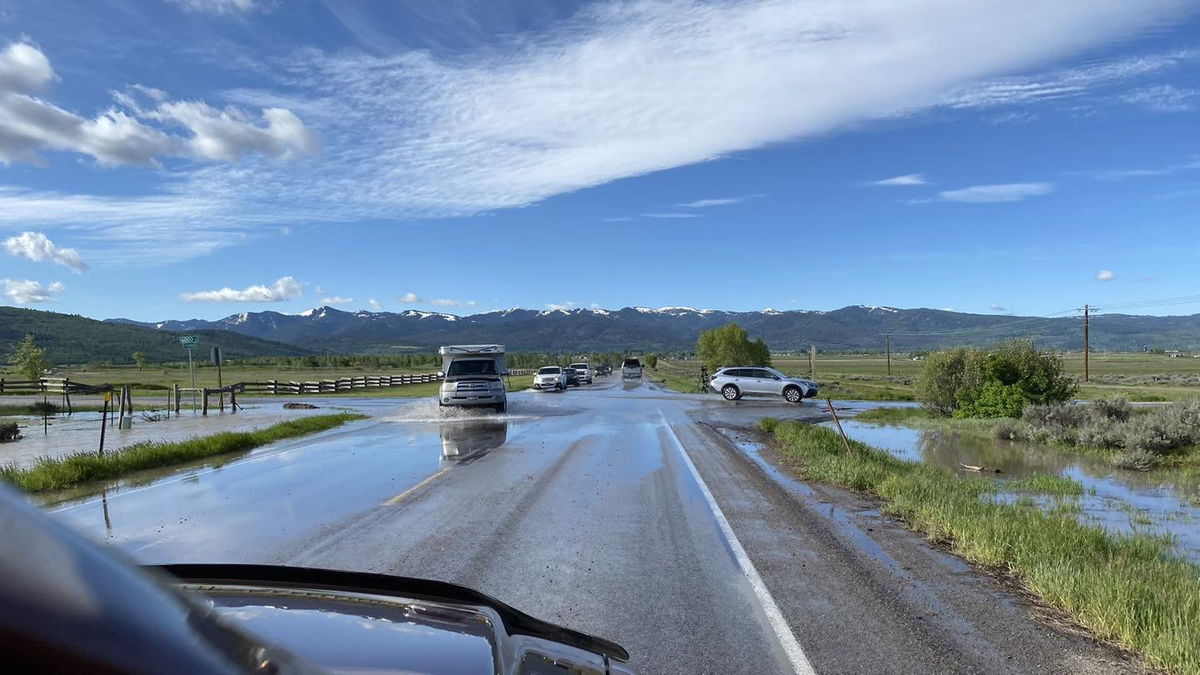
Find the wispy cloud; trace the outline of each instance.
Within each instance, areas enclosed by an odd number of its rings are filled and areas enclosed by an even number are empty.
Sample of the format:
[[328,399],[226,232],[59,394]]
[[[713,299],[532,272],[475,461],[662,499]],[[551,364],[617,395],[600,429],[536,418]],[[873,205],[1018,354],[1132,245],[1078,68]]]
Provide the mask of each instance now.
[[1077,171],[1067,172],[1067,175],[1079,175],[1088,176],[1101,180],[1118,180],[1169,175],[1185,171],[1200,169],[1200,154],[1187,160],[1155,167],[1143,167],[1112,169],[1105,169],[1089,171]]
[[54,282],[45,287],[38,281],[24,280],[0,279],[0,286],[3,290],[3,296],[15,304],[19,305],[51,302],[55,300],[55,296],[64,291],[66,287],[60,282]]
[[318,304],[324,306],[334,306],[345,305],[353,303],[354,299],[350,297],[338,296],[331,296],[329,297],[325,297],[320,300]]
[[245,13],[266,5],[262,0],[168,0],[171,2],[191,11],[206,12],[220,14],[226,14]]
[[928,182],[923,174],[904,174],[880,180],[872,181],[868,184],[880,186],[913,186],[926,185]]
[[410,292],[396,298],[398,302],[409,304],[416,304],[424,302],[422,298],[414,293]]
[[978,185],[954,190],[943,191],[938,194],[937,200],[942,201],[973,203],[995,203],[1020,201],[1029,197],[1045,195],[1054,191],[1054,183],[1039,182],[1037,183],[1021,183]]
[[1200,102],[1200,91],[1193,89],[1182,89],[1169,84],[1160,84],[1138,88],[1121,95],[1121,100],[1157,112],[1186,112],[1195,110]]
[[680,219],[695,218],[699,217],[699,214],[693,213],[667,212],[661,212],[659,213],[645,213],[639,214],[641,217],[663,219]]
[[1006,312],[1008,311],[1006,307],[996,304],[989,305],[989,310],[1000,313]]
[[562,310],[564,311],[578,307],[578,303],[573,301],[567,301],[559,303],[545,303],[545,308],[551,311]]
[[437,307],[461,307],[459,306],[474,307],[478,305],[477,301],[471,300],[462,300],[439,298],[428,300],[428,304]]
[[[209,160],[164,172],[161,192],[118,198],[17,191],[0,195],[0,224],[21,222],[20,227],[87,227],[105,249],[81,247],[89,261],[152,264],[202,255],[258,233],[254,226],[363,219],[457,216],[521,206],[592,186],[827,133],[943,105],[976,105],[998,99],[969,86],[1072,55],[1169,20],[1182,9],[1176,0],[1061,2],[994,0],[958,4],[935,0],[828,3],[815,0],[749,0],[737,3],[699,3],[692,0],[629,0],[591,4],[546,30],[444,57],[433,51],[377,52],[301,50],[284,60],[258,63],[268,79],[256,88],[223,92],[233,106],[174,100],[149,86],[122,91],[113,108],[86,118],[33,97],[55,77],[48,61],[40,65],[31,44],[0,73],[0,87],[37,111],[33,118],[12,118],[21,134],[0,141],[0,155],[11,161],[41,161],[42,149],[66,150],[115,164],[149,164],[166,155]],[[252,2],[210,0],[208,7],[251,8]],[[62,120],[67,135],[47,136],[50,118]],[[35,217],[22,222],[4,212],[6,204]],[[323,153],[305,160],[319,136]],[[104,224],[87,218],[95,211],[107,215]],[[98,83],[119,91],[124,82]]]
[[952,92],[944,98],[943,105],[953,108],[985,108],[1020,105],[1046,101],[1078,98],[1101,89],[1160,72],[1200,59],[1200,53],[1189,49],[1167,53],[1132,57],[1052,71],[1035,75],[1009,76],[971,83]]
[[372,299],[368,299],[368,304],[373,311],[382,311],[383,307],[382,303],[374,298],[370,298]]
[[702,199],[690,202],[677,204],[678,207],[687,208],[705,208],[719,206],[730,205],[740,203],[759,195],[744,196],[724,198],[716,198]]
[[613,223],[624,222],[628,222],[633,220],[633,218],[629,216],[617,216],[613,217],[607,217],[602,220],[605,222]]
[[1113,271],[1109,270],[1101,270],[1095,275],[1095,279],[1099,281],[1109,281],[1115,279],[1117,275]]
[[48,261],[72,268],[77,274],[83,272],[89,267],[82,259],[77,250],[70,248],[58,248],[44,233],[34,232],[25,232],[20,235],[6,239],[4,245],[9,254],[37,262]]
[[292,276],[286,276],[279,279],[270,286],[262,285],[254,285],[238,290],[227,287],[216,290],[185,293],[180,295],[181,299],[192,302],[280,302],[298,298],[302,293],[302,287]]

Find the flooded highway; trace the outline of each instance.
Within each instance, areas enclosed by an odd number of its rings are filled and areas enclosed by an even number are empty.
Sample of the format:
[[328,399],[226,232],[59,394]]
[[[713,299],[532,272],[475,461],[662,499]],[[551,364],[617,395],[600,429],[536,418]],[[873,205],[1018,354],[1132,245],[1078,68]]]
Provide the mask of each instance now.
[[42,501],[57,517],[145,562],[255,562],[357,570],[444,580],[477,588],[536,616],[615,640],[629,650],[640,673],[920,672],[955,670],[966,672],[1124,672],[1131,664],[1080,636],[1040,624],[1031,610],[998,586],[879,514],[871,503],[831,488],[809,488],[771,469],[769,455],[737,439],[762,415],[822,421],[822,406],[811,401],[795,407],[780,400],[725,402],[714,396],[680,395],[647,383],[605,378],[565,393],[514,393],[507,414],[458,410],[442,414],[433,400],[337,399],[337,405],[367,411],[371,418],[298,440],[265,446],[241,456],[127,479],[86,494],[60,494]]

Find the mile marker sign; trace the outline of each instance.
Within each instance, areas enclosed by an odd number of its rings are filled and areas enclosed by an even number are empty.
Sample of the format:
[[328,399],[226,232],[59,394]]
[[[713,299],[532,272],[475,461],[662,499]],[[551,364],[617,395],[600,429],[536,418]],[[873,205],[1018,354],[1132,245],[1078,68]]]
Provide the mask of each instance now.
[[193,335],[186,335],[179,338],[181,345],[186,348],[191,349],[195,348],[198,344],[199,340],[199,336]]

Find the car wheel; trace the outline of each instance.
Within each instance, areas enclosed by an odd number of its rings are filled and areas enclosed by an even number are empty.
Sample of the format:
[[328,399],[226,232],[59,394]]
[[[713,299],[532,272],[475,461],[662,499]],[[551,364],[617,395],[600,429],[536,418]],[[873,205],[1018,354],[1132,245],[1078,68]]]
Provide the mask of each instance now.
[[495,405],[495,411],[498,413],[506,413],[506,402]]
[[797,403],[801,401],[802,397],[802,391],[797,387],[788,387],[783,391],[783,396],[789,403]]
[[554,390],[561,392],[564,388],[562,384],[560,383],[556,383],[554,388],[556,389]]
[[735,385],[731,384],[727,384],[721,389],[722,396],[727,400],[733,401],[738,399],[741,397],[741,393]]

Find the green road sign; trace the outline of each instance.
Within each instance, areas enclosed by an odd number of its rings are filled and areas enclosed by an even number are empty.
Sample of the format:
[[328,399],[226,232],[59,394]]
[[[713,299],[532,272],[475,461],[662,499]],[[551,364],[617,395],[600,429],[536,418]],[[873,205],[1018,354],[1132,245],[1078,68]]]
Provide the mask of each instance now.
[[199,342],[199,336],[193,335],[186,335],[179,338],[181,345],[189,349],[195,348]]

